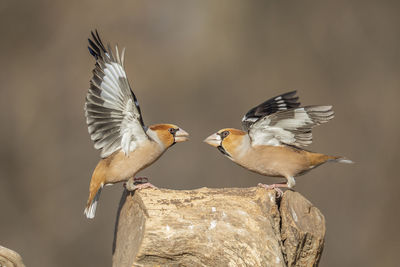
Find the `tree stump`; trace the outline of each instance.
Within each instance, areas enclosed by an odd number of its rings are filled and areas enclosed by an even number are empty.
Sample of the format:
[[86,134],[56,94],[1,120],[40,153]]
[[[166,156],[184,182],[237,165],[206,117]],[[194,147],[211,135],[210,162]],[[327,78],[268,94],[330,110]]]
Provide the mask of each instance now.
[[195,190],[145,189],[133,192],[124,191],[121,200],[116,222],[113,249],[113,267],[138,266],[317,266],[320,259],[324,243],[325,227],[325,219],[318,209],[297,192],[287,190],[281,199],[276,199],[276,191],[255,187],[250,188],[238,188],[216,189],[203,188]]

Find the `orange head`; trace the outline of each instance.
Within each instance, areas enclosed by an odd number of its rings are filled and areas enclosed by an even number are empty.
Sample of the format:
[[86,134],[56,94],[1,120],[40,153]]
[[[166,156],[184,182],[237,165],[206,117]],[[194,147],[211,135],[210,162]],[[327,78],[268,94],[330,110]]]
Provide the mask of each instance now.
[[148,131],[151,130],[153,134],[157,137],[159,142],[164,145],[165,148],[168,148],[174,144],[179,142],[183,142],[189,140],[189,134],[185,131],[177,126],[172,124],[156,124],[150,126]]
[[224,128],[226,129],[222,129],[206,138],[204,141],[205,142],[210,145],[214,147],[216,147],[225,155],[229,157],[234,153],[235,153],[236,149],[242,145],[244,136],[246,135],[246,132],[239,130],[231,128]]

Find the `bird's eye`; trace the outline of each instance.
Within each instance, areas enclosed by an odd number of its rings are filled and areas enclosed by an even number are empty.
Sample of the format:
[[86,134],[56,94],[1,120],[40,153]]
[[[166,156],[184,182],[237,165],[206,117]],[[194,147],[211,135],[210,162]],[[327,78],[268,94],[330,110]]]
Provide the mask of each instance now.
[[178,129],[171,128],[170,127],[168,131],[172,134],[175,134],[177,130]]
[[221,137],[224,138],[228,136],[230,132],[228,131],[224,131],[221,133]]

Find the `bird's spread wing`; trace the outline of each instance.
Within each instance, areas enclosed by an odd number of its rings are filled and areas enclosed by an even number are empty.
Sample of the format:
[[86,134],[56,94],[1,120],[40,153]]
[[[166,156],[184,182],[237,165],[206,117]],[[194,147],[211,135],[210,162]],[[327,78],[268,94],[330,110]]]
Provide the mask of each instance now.
[[298,107],[300,104],[296,95],[296,91],[292,91],[275,97],[270,99],[251,109],[245,115],[242,120],[242,124],[243,128],[247,131],[249,130],[251,125],[258,121],[260,119],[270,114],[280,111]]
[[[306,146],[312,143],[312,128],[323,123],[327,122],[335,116],[331,106],[315,106],[297,107],[301,104],[297,102],[298,98],[294,96],[295,92],[291,92],[274,98],[265,102],[271,101],[270,106],[278,106],[275,110],[259,118],[252,123],[247,127],[253,145],[280,145],[283,143],[298,146]],[[288,96],[293,100],[285,101],[283,96]]]
[[123,66],[124,52],[119,57],[118,46],[115,55],[108,44],[107,50],[101,40],[97,31],[91,35],[93,40],[89,39],[89,51],[95,57],[96,62],[85,104],[85,115],[87,119],[88,129],[95,148],[101,150],[101,158],[107,157],[117,150],[122,149],[126,154],[134,150],[137,146],[138,142],[148,138],[145,132],[145,128],[137,99],[131,89]]

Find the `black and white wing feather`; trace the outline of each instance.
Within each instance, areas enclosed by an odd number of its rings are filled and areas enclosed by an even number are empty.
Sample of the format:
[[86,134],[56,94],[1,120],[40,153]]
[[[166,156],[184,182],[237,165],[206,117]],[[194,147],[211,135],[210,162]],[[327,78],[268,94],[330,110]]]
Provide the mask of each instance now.
[[[293,95],[297,92],[293,92],[287,93],[269,100],[263,103],[269,103],[268,106],[275,106],[270,113],[265,111],[265,115],[259,118],[252,123],[246,122],[245,130],[248,130],[253,145],[270,145],[277,146],[282,144],[286,144],[298,146],[306,146],[312,143],[312,128],[323,123],[327,122],[335,116],[331,106],[313,106],[299,107],[300,103],[296,101],[299,99]],[[285,98],[290,100],[281,100]]]
[[242,127],[247,131],[249,130],[251,125],[258,121],[260,119],[268,115],[276,112],[298,107],[301,105],[298,101],[299,98],[296,96],[296,91],[291,91],[293,92],[288,92],[277,96],[272,98],[249,110],[246,114],[242,119]]
[[140,141],[148,138],[145,132],[145,128],[137,99],[131,89],[123,66],[124,54],[124,49],[120,58],[117,46],[115,55],[108,44],[107,50],[101,40],[97,31],[91,33],[93,40],[89,39],[89,51],[95,57],[96,62],[85,103],[85,115],[87,119],[88,129],[95,148],[101,150],[101,157],[105,158],[118,150],[122,149],[127,154],[135,149]]

